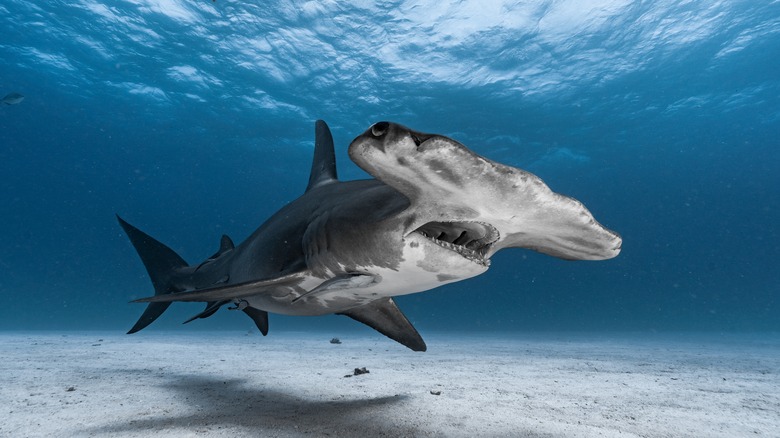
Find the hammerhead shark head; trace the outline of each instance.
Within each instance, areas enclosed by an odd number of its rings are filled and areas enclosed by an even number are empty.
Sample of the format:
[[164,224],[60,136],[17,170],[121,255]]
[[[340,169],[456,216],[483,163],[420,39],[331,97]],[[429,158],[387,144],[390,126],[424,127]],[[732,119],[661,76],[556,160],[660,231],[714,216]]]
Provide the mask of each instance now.
[[426,351],[424,340],[395,304],[392,297],[424,291],[479,275],[489,270],[491,256],[501,249],[513,247],[525,248],[568,260],[601,260],[613,258],[621,251],[621,236],[603,227],[579,201],[553,192],[541,179],[531,173],[481,157],[461,144],[445,136],[421,133],[394,123],[378,122],[350,143],[350,159],[376,179],[338,181],[332,134],[324,121],[315,123],[315,149],[309,182],[304,194],[274,214],[240,245],[235,246],[230,238],[222,236],[219,251],[199,264],[189,265],[168,247],[119,218],[117,218],[148,269],[156,295],[134,301],[151,303],[129,333],[137,332],[152,323],[173,301],[206,302],[206,309],[186,322],[210,316],[225,304],[248,315],[265,336],[268,331],[268,312],[290,315],[343,314],[363,323],[415,351]]

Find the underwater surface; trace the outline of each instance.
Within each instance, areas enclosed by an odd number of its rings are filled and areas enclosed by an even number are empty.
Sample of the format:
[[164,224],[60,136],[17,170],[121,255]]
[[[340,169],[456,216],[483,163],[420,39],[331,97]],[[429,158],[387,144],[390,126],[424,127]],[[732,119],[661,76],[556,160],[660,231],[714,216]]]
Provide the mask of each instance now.
[[[118,214],[196,264],[215,252],[223,232],[240,243],[274,212],[304,192],[308,181],[316,118],[328,121],[335,139],[341,180],[367,178],[345,155],[348,143],[376,121],[387,120],[456,139],[485,157],[535,173],[555,191],[580,199],[601,223],[623,235],[623,251],[616,259],[598,262],[568,262],[526,250],[507,250],[495,255],[490,271],[475,278],[396,300],[421,333],[428,331],[780,331],[780,1],[631,1],[627,0],[463,1],[248,2],[224,0],[6,1],[0,4],[0,60],[0,161],[0,294],[0,329],[129,329],[145,307],[127,302],[154,293],[145,269],[113,215]],[[255,330],[250,318],[223,309],[211,318],[180,327],[180,323],[203,308],[201,304],[176,304],[150,328]],[[341,316],[291,317],[271,315],[270,330],[371,331]]]

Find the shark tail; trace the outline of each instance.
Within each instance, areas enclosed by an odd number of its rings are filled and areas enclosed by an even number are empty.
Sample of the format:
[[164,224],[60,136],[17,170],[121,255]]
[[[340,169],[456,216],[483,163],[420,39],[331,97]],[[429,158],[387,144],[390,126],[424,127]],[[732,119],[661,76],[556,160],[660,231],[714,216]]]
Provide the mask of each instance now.
[[[169,294],[175,292],[172,282],[175,271],[188,265],[182,258],[171,249],[150,236],[131,225],[117,215],[117,219],[138,253],[146,268],[155,290],[155,296]],[[144,312],[135,325],[126,333],[131,334],[139,331],[151,324],[170,306],[171,302],[154,302],[149,304]]]

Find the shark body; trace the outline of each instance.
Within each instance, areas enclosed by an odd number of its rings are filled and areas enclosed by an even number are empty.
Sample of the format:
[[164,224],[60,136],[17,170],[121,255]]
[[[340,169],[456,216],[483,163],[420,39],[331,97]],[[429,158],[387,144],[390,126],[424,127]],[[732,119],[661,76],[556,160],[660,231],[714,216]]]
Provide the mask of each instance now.
[[391,297],[419,292],[479,275],[489,268],[491,255],[506,247],[522,247],[570,260],[600,260],[615,257],[620,251],[621,237],[600,225],[580,202],[551,191],[539,178],[527,172],[485,159],[448,137],[421,133],[389,122],[377,122],[349,145],[349,157],[376,179],[349,181],[338,181],[333,140],[325,121],[316,121],[315,155],[306,193],[274,214],[238,247],[226,236],[222,237],[219,251],[198,265],[189,265],[169,248],[121,219],[118,219],[143,260],[155,288],[155,296],[135,301],[150,303],[130,334],[142,329],[158,318],[173,301],[206,301],[206,309],[189,320],[208,317],[226,304],[249,315],[264,335],[268,333],[268,312],[291,315],[343,314],[364,323],[417,352],[427,349],[420,335],[396,305]]

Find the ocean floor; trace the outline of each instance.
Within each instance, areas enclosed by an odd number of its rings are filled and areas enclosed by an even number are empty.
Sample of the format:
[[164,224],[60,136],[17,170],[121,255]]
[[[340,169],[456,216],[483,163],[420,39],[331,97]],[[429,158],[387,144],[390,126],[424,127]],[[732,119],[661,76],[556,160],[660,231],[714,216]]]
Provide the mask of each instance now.
[[[255,333],[182,331],[146,332],[131,336],[106,332],[0,333],[0,436],[27,437],[405,437],[780,437],[780,336],[720,335],[558,335],[468,336],[458,333],[424,334],[429,352],[415,353],[379,335],[340,335],[341,344],[330,344],[331,337],[315,333],[271,333],[267,338]],[[356,368],[370,371],[354,376]]]

